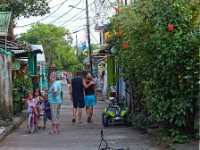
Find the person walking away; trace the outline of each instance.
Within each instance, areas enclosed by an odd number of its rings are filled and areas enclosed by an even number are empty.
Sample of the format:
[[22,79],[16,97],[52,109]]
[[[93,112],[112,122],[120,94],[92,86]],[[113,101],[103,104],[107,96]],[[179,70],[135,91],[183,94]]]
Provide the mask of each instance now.
[[36,102],[36,106],[37,114],[39,114],[35,117],[36,119],[36,124],[38,129],[41,129],[40,122],[40,114],[42,107],[42,105],[41,105],[43,101],[43,99],[40,89],[35,89],[33,94],[35,94],[33,96]]
[[82,77],[82,74],[79,70],[76,74],[76,76],[70,80],[69,92],[71,99],[71,100],[73,103],[73,117],[72,122],[75,123],[77,110],[78,108],[78,123],[82,123],[82,108],[86,107],[85,106],[84,97],[84,87],[86,88],[90,86],[91,84],[95,84],[93,83],[88,83],[90,84],[86,85],[85,81]]
[[52,120],[51,111],[50,107],[50,103],[48,101],[47,96],[44,96],[44,111],[43,118],[44,124],[42,128],[43,129],[47,128],[46,127],[46,123],[48,119],[51,120]]
[[[91,120],[93,115],[93,108],[96,104],[96,93],[97,95],[96,91],[97,93],[96,88],[96,84],[93,84],[89,86],[90,87],[85,88],[85,100],[86,112],[88,117],[87,122],[89,122],[89,123],[93,121]],[[86,77],[86,84],[88,85],[93,79],[91,74],[88,74]]]
[[51,133],[60,133],[60,109],[62,100],[61,99],[61,86],[60,84],[57,80],[57,74],[56,72],[52,72],[50,75],[50,80],[52,83],[51,88],[50,86],[48,94],[48,98],[50,105],[51,112],[52,118],[52,131],[48,132]]

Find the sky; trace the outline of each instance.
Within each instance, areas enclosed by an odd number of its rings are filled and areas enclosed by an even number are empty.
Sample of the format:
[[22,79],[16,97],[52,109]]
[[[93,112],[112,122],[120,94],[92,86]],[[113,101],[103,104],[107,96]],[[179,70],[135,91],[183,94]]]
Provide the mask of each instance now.
[[[16,20],[17,24],[16,28],[14,29],[14,33],[15,35],[19,35],[27,32],[27,30],[31,28],[31,24],[38,22],[46,24],[53,24],[57,26],[61,26],[66,28],[67,29],[68,29],[72,36],[73,40],[73,45],[77,44],[76,43],[76,34],[78,38],[78,45],[80,46],[82,42],[87,41],[86,19],[86,9],[85,11],[86,5],[85,0],[49,0],[50,12],[50,14],[46,14],[45,16],[40,17],[40,16],[28,18],[29,19],[22,18],[18,18],[20,19]],[[110,3],[115,0],[88,0],[88,4],[90,25],[90,35],[91,43],[99,44],[99,32],[98,32],[94,30],[95,24],[99,21],[107,20],[107,18],[111,17],[113,14],[115,10],[114,9],[110,7]],[[70,5],[72,6],[76,6],[76,8],[69,7]],[[101,2],[104,1],[104,3]],[[77,33],[72,33],[75,32]]]

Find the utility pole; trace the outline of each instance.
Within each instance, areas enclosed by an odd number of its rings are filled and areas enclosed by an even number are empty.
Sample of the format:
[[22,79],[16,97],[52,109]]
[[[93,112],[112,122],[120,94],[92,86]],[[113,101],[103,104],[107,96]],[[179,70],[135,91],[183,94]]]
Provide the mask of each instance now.
[[125,0],[125,5],[127,5],[127,0]]
[[89,59],[90,69],[90,73],[93,74],[93,70],[92,67],[93,69],[92,64],[92,51],[90,41],[90,28],[89,21],[88,6],[88,0],[86,0],[86,16],[87,24],[86,22],[87,30],[88,44]]

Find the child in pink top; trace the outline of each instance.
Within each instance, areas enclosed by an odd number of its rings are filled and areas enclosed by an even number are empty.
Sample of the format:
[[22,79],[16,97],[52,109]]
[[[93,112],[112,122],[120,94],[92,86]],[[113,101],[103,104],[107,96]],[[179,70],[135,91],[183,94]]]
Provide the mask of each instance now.
[[23,101],[26,100],[28,105],[28,109],[27,112],[30,113],[31,113],[31,112],[34,108],[34,112],[37,116],[36,103],[36,102],[33,98],[33,94],[32,93],[28,93],[28,99],[23,99],[25,98],[22,99]]

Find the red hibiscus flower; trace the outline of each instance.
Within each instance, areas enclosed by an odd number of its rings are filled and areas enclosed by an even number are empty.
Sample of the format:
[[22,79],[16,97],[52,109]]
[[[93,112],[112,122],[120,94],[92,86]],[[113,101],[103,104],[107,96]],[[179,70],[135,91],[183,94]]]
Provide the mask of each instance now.
[[118,32],[123,33],[124,33],[124,30],[122,29]]
[[126,43],[124,43],[123,46],[123,48],[127,49],[128,48],[128,44]]
[[118,34],[120,35],[118,36],[122,36],[124,32],[124,30],[120,30]]
[[174,30],[174,26],[171,25],[167,27],[168,29],[168,31],[173,31]]
[[120,8],[116,8],[116,13],[119,13],[120,12]]
[[120,38],[123,34],[124,33],[119,32],[119,33]]

